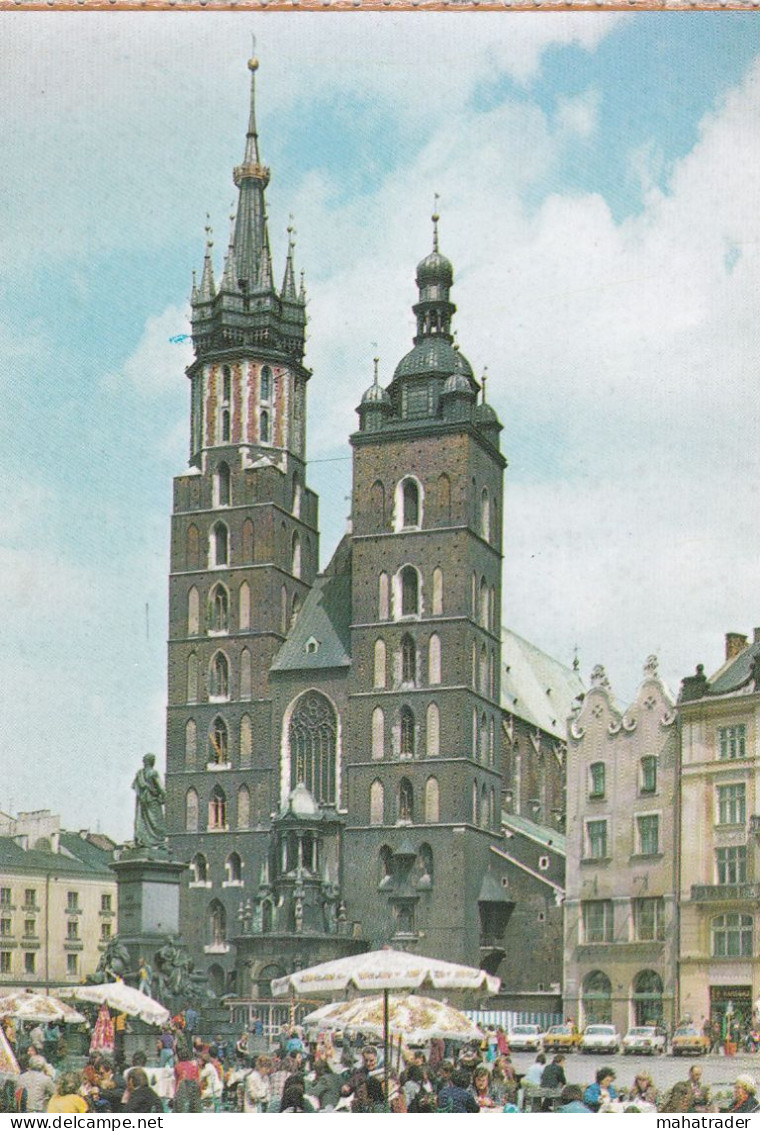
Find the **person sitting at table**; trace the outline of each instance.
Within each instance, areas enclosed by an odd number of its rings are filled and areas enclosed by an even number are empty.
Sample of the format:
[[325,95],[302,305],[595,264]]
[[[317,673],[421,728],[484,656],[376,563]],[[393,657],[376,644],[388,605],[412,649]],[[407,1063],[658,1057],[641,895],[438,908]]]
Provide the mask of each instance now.
[[566,1062],[566,1056],[561,1053],[557,1053],[552,1060],[543,1070],[541,1075],[540,1084],[541,1088],[550,1089],[559,1089],[565,1086],[567,1082],[565,1074],[564,1066]]
[[580,1085],[570,1084],[564,1087],[561,1094],[560,1099],[561,1106],[557,1109],[558,1113],[591,1113],[591,1109],[582,1102],[583,1096],[583,1090]]
[[584,1096],[584,1102],[594,1112],[598,1112],[602,1106],[618,1099],[618,1094],[613,1084],[615,1073],[611,1067],[606,1066],[599,1069],[596,1074],[596,1081],[587,1087]]
[[489,1070],[486,1064],[482,1063],[475,1068],[469,1090],[474,1097],[480,1110],[493,1109],[504,1104],[498,1104],[491,1087],[491,1079]]
[[126,1112],[160,1113],[164,1111],[162,1101],[154,1090],[149,1086],[147,1074],[142,1067],[133,1067],[128,1074],[127,1085],[127,1097],[122,1109]]

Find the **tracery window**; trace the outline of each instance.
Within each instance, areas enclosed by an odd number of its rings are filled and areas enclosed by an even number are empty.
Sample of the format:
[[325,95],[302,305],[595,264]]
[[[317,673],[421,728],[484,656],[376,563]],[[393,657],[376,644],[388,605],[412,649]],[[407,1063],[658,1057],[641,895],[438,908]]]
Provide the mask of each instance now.
[[210,601],[210,627],[212,631],[221,632],[226,632],[229,628],[229,596],[225,586],[218,584],[211,590]]
[[409,758],[414,756],[415,748],[415,721],[413,711],[407,706],[401,707],[400,718],[400,756]]
[[318,802],[331,804],[336,802],[337,717],[333,707],[325,696],[317,692],[309,691],[298,700],[289,724],[289,741],[291,772],[291,789],[300,782],[306,786]]

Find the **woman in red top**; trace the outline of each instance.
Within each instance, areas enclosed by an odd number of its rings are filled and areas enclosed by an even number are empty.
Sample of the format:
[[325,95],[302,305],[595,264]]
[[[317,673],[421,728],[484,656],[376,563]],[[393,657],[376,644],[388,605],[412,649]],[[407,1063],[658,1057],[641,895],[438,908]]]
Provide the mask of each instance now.
[[177,1041],[176,1058],[174,1070],[176,1087],[173,1105],[173,1112],[178,1113],[201,1113],[200,1073],[197,1061],[193,1059],[187,1041],[178,1037]]

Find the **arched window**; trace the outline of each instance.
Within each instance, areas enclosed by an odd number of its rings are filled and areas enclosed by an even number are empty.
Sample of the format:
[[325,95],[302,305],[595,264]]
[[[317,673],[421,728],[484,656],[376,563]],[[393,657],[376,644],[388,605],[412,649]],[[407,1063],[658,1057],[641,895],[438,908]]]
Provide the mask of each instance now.
[[477,690],[477,649],[476,644],[473,640],[472,646],[471,659],[471,683],[474,690]]
[[237,852],[232,852],[227,858],[225,865],[225,875],[227,884],[239,884],[242,880],[242,867],[241,858]]
[[297,593],[293,595],[291,603],[291,611],[289,628],[292,628],[295,624],[300,611],[301,603],[300,597]]
[[419,577],[417,570],[411,564],[403,567],[399,574],[400,590],[400,613],[401,617],[418,615],[420,611]]
[[250,630],[251,601],[251,594],[250,587],[247,581],[243,581],[240,586],[239,593],[239,627],[241,631]]
[[299,475],[296,473],[293,478],[292,487],[292,513],[296,518],[300,518],[302,495],[302,487]]
[[426,723],[426,753],[428,757],[438,757],[440,753],[440,719],[438,706],[434,703],[430,703],[427,708]]
[[288,594],[286,586],[283,584],[281,587],[280,597],[281,601],[281,630],[283,635],[287,632],[288,610]]
[[493,767],[495,764],[495,724],[492,716],[489,720],[489,757],[488,755],[489,766]]
[[370,825],[382,825],[384,822],[384,788],[382,784],[379,780],[375,780],[372,784],[370,790]]
[[219,438],[220,442],[225,443],[229,442],[230,438],[230,413],[228,408],[222,408],[220,415],[220,431]]
[[291,548],[291,571],[294,577],[300,578],[301,574],[301,542],[298,532],[294,532],[292,537]]
[[192,586],[188,593],[188,636],[193,636],[198,634],[200,629],[199,603],[199,593],[196,587]]
[[228,699],[230,694],[229,681],[229,663],[225,654],[220,651],[215,654],[212,660],[209,676],[209,698],[214,700]]
[[474,781],[472,785],[472,821],[475,826],[477,826],[479,822],[479,796],[477,782]]
[[584,1020],[586,1024],[610,1024],[612,1019],[612,991],[610,979],[602,971],[596,970],[588,974],[583,981],[582,988],[582,1001]]
[[229,404],[231,397],[231,371],[229,365],[224,365],[222,368],[222,384],[221,395],[222,403]]
[[489,493],[487,488],[483,488],[481,495],[481,505],[480,528],[481,535],[486,541],[490,541],[491,525],[491,519]]
[[268,782],[265,780],[259,783],[256,788],[256,821],[257,825],[262,825],[266,823],[270,816],[270,799]]
[[209,764],[225,765],[229,763],[229,744],[227,727],[223,719],[217,716],[214,720],[209,735]]
[[480,611],[479,622],[482,628],[489,628],[489,592],[485,577],[481,577],[479,590],[480,600]]
[[384,715],[381,707],[375,707],[372,714],[372,755],[373,759],[381,759],[384,755]]
[[479,741],[479,758],[481,762],[485,764],[487,760],[487,743],[488,739],[487,720],[486,714],[482,713],[480,720]]
[[200,537],[198,529],[195,525],[191,524],[188,528],[187,532],[186,547],[186,568],[189,570],[196,570],[200,568]]
[[498,627],[496,621],[496,591],[494,586],[491,586],[489,592],[489,624],[492,632],[496,632]]
[[291,771],[291,789],[301,781],[319,803],[334,804],[336,799],[337,716],[329,700],[318,692],[310,691],[300,697],[291,716],[289,727],[289,740]]
[[195,789],[191,787],[186,793],[185,802],[185,827],[187,832],[197,832],[199,827],[199,810],[198,795]]
[[378,856],[378,883],[380,887],[387,886],[392,879],[393,869],[393,853],[391,848],[384,844],[380,849]]
[[385,527],[385,492],[384,487],[381,481],[377,480],[373,483],[370,492],[370,513],[374,519],[375,530],[383,530]]
[[212,566],[223,566],[228,564],[229,560],[229,540],[228,529],[224,523],[219,522],[214,525],[212,531],[211,548]]
[[632,983],[632,999],[634,1015],[634,1024],[640,1026],[658,1024],[662,1022],[664,1017],[663,1004],[663,983],[659,974],[651,970],[645,970],[638,973]]
[[441,615],[443,612],[443,574],[440,568],[436,567],[433,572],[432,615]]
[[400,714],[400,756],[403,758],[409,758],[414,757],[415,749],[415,721],[413,711],[407,706],[402,706]]
[[202,853],[197,853],[193,858],[191,862],[192,883],[205,884],[208,882],[208,866],[206,856]]
[[197,726],[194,720],[190,719],[187,723],[185,729],[185,769],[195,769],[197,757]]
[[208,932],[209,946],[214,949],[226,949],[226,913],[224,907],[220,901],[214,900],[209,904],[208,913]]
[[255,550],[255,539],[254,526],[252,520],[248,518],[243,522],[242,533],[242,561],[247,564],[254,562]]
[[250,825],[250,791],[246,785],[241,785],[237,793],[237,829],[247,829]]
[[413,790],[411,782],[406,778],[402,778],[399,784],[398,795],[398,821],[409,822],[414,822],[414,805]]
[[441,646],[440,637],[434,633],[429,637],[428,658],[428,680],[429,684],[434,685],[440,684],[441,680]]
[[209,803],[208,824],[209,830],[227,830],[227,806],[225,792],[217,784],[212,791]]
[[434,777],[428,777],[425,789],[425,823],[437,823],[440,819],[440,793],[438,780]]
[[472,720],[472,753],[473,759],[477,760],[478,754],[478,734],[479,730],[478,725],[478,716],[477,709],[473,707]]
[[420,523],[420,493],[418,484],[414,479],[408,478],[403,481],[401,496],[401,527],[417,527]]
[[249,715],[245,714],[241,717],[240,726],[240,764],[241,768],[246,768],[250,766],[252,761],[252,747],[253,743],[252,734],[252,723]]
[[643,794],[651,794],[657,792],[657,757],[648,755],[641,758],[640,763],[640,781],[639,792]]
[[272,372],[269,366],[266,365],[262,367],[260,378],[260,399],[263,403],[271,401],[272,395],[272,389],[273,383]]
[[424,842],[420,847],[417,861],[419,873],[419,878],[418,882],[419,886],[426,887],[432,886],[433,878],[433,854],[431,846]]
[[414,683],[416,680],[416,650],[414,641],[409,634],[405,634],[401,640],[401,679],[402,683]]
[[383,621],[388,620],[390,615],[389,584],[389,577],[384,571],[379,575],[378,594],[378,620]]
[[451,484],[447,475],[444,473],[439,476],[437,483],[437,498],[438,520],[440,525],[449,525],[451,521]]
[[477,619],[478,613],[478,584],[476,572],[473,571],[471,579],[471,608],[473,619]]
[[711,918],[711,952],[713,957],[751,957],[753,953],[753,916],[744,914],[732,913]]
[[196,653],[192,652],[189,656],[187,662],[187,702],[193,703],[198,701],[198,659]]
[[260,412],[259,423],[260,443],[265,444],[270,443],[270,415],[267,410],[263,410]]
[[386,685],[386,647],[382,638],[375,641],[374,650],[374,687],[383,689]]
[[480,805],[480,822],[482,827],[487,828],[489,824],[489,802],[488,791],[485,785],[481,786]]
[[483,696],[488,696],[489,676],[488,654],[485,645],[482,645],[480,653],[479,676],[479,690]]
[[209,602],[209,618],[211,631],[218,632],[227,632],[229,628],[229,595],[226,587],[221,584],[216,584],[211,591]]
[[497,819],[495,792],[492,787],[490,791],[489,812],[489,824],[491,828],[499,828],[499,822]]
[[491,699],[496,699],[496,664],[495,651],[492,650],[489,657],[489,694]]
[[218,506],[228,506],[231,500],[230,475],[230,469],[226,462],[221,462],[217,467],[214,479],[214,486],[215,504]]
[[241,700],[250,700],[252,696],[252,667],[251,654],[246,647],[241,651],[240,662],[240,696]]

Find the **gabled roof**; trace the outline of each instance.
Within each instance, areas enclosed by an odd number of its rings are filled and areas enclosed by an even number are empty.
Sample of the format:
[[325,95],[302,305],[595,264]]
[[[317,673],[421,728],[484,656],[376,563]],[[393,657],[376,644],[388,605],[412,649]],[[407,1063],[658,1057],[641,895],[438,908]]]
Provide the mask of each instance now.
[[574,700],[585,691],[580,675],[570,667],[554,659],[529,642],[507,628],[502,628],[502,658],[501,703],[503,709],[561,740],[566,739],[566,726]]
[[709,694],[714,695],[726,694],[748,685],[756,659],[760,654],[760,641],[750,644],[729,661],[725,662],[709,680]]
[[294,626],[270,668],[271,672],[302,671],[350,666],[351,573],[341,573],[336,575],[320,574],[306,599]]
[[[65,876],[77,876],[81,878],[100,878],[115,881],[114,873],[109,869],[108,864],[113,857],[111,853],[103,852],[91,846],[93,853],[74,854],[68,843],[63,844],[64,837],[69,838],[71,842],[83,843],[77,834],[61,833],[61,842],[66,851],[56,852],[37,849],[25,849],[10,837],[0,837],[0,872],[27,873],[48,873]],[[99,858],[95,858],[94,852],[98,853]]]
[[502,811],[501,821],[504,828],[508,830],[527,837],[535,842],[564,856],[566,855],[567,843],[565,834],[554,829],[540,825],[522,816]]

